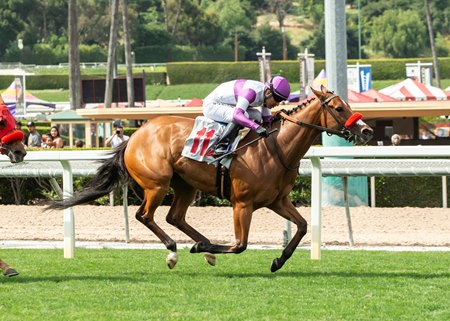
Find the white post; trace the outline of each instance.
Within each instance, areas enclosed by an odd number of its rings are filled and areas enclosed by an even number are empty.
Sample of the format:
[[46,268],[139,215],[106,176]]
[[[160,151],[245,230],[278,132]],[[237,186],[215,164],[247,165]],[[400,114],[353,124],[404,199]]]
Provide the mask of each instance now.
[[443,208],[447,208],[448,207],[447,200],[447,176],[442,176],[442,192]]
[[125,184],[122,189],[123,193],[123,210],[124,218],[125,236],[125,240],[127,244],[129,241],[129,229],[128,210],[128,201],[127,197],[128,193],[128,186],[129,185]]
[[[74,215],[72,207],[64,209],[64,258],[74,258],[75,240],[75,234]],[[71,167],[69,161],[65,160],[60,160],[63,168],[63,189],[64,199],[71,197],[73,193],[73,179]]]
[[376,197],[375,182],[375,178],[376,177],[372,176],[370,178],[370,185],[371,203],[371,207],[374,208],[376,207]]
[[348,195],[348,179],[345,175],[343,178],[344,190],[345,210],[347,222],[349,238],[349,242],[350,246],[354,246],[353,232],[352,229],[351,217],[350,213]]
[[311,194],[311,220],[312,232],[311,241],[311,259],[316,260],[320,260],[321,244],[321,188],[322,190],[321,181],[322,175],[321,170],[320,157],[311,157],[312,171]]

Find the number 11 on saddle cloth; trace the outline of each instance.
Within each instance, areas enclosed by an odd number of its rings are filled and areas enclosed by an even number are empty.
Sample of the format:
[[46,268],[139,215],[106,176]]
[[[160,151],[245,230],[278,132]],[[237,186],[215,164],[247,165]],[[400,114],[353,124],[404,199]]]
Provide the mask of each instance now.
[[[191,133],[186,140],[182,153],[182,156],[201,162],[211,162],[215,159],[213,156],[213,148],[222,135],[226,127],[226,124],[219,123],[203,116],[199,116],[195,118],[195,123]],[[238,135],[232,144],[230,151],[235,150],[242,136]],[[231,162],[232,158],[231,156],[223,159],[221,163],[228,168]]]

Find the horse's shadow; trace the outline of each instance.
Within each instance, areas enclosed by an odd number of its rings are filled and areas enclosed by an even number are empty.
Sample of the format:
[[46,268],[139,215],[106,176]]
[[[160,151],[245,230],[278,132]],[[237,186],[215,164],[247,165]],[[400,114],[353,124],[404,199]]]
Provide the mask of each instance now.
[[125,282],[138,282],[142,280],[134,277],[126,276],[111,276],[89,275],[79,275],[75,276],[71,275],[45,276],[30,276],[20,275],[15,277],[9,278],[5,278],[2,280],[0,280],[0,283],[8,282],[19,283],[26,283],[49,282],[60,283],[64,282],[73,281],[102,281]]
[[236,273],[223,273],[217,274],[218,277],[229,278],[266,278],[273,279],[299,277],[304,278],[323,277],[360,278],[374,279],[379,278],[400,278],[423,279],[444,279],[450,277],[450,273],[446,272],[430,274],[425,273],[405,272],[352,272],[338,271],[334,272],[318,271],[293,272],[285,271],[279,271],[275,273],[270,272],[264,273],[265,272],[245,273],[240,274]]

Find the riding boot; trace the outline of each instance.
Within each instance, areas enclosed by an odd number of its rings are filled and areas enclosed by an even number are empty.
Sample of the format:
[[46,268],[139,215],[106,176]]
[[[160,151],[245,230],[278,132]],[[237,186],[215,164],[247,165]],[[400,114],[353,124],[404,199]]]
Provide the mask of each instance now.
[[229,151],[229,147],[230,143],[232,143],[236,137],[240,129],[240,125],[233,123],[235,122],[230,122],[226,127],[224,132],[222,136],[216,144],[214,148],[213,156],[218,157],[223,155]]

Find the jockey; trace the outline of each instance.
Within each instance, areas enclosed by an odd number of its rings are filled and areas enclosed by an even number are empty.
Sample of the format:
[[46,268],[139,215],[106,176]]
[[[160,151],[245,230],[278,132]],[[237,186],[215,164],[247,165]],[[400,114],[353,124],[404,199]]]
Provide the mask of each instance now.
[[267,137],[267,130],[259,123],[269,123],[272,118],[270,109],[276,106],[281,102],[288,99],[290,92],[290,84],[286,78],[279,76],[275,76],[265,83],[252,80],[245,80],[241,79],[227,82],[220,85],[205,98],[203,105],[203,114],[207,117],[215,121],[228,124],[222,136],[215,147],[214,156],[218,157],[228,152],[229,143],[233,141],[237,134],[241,126],[255,130],[260,136]]

